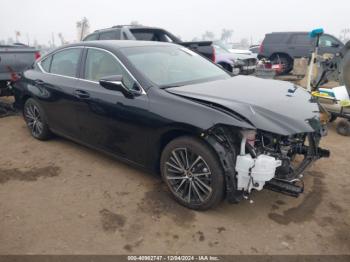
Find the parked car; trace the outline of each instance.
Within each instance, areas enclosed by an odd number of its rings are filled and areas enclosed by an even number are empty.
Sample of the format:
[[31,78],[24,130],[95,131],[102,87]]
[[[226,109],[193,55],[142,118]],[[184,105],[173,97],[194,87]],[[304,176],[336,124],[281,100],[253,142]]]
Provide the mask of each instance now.
[[7,83],[13,79],[21,72],[25,69],[32,65],[36,59],[40,57],[39,51],[32,47],[27,46],[23,44],[18,43],[11,45],[0,45],[0,96],[4,95],[8,95]]
[[[319,108],[308,92],[290,83],[245,76],[232,76],[216,65],[191,50],[176,44],[145,41],[87,41],[62,47],[46,55],[34,64],[32,68],[24,72],[20,80],[14,83],[15,106],[23,110],[24,119],[34,139],[45,140],[53,133],[63,136],[144,168],[160,172],[166,184],[176,200],[184,206],[195,209],[206,209],[217,205],[225,195],[232,202],[238,202],[253,189],[260,190],[264,187],[296,196],[303,190],[296,182],[307,166],[319,158],[328,155],[328,151],[318,147],[322,131],[319,119]],[[297,163],[293,161],[296,156],[300,156]]]
[[237,55],[231,55],[228,60],[227,55],[224,55],[222,50],[217,49],[218,42],[208,41],[183,42],[171,33],[161,28],[141,26],[125,25],[119,25],[110,28],[97,30],[83,39],[83,41],[100,40],[134,40],[149,41],[170,42],[179,44],[187,47],[220,65],[230,72],[237,72],[233,69],[238,68],[240,73],[245,74],[250,74],[254,72],[254,67],[256,63],[256,59],[253,57],[240,57]]
[[[266,34],[264,39],[260,47],[258,58],[267,58],[276,64],[280,63],[284,66],[283,74],[289,73],[293,68],[294,58],[306,57],[310,57],[314,49],[314,40],[310,38],[308,32],[278,32]],[[323,34],[320,39],[320,43],[319,54],[329,53],[332,54],[336,54],[343,48],[344,44],[334,36],[327,34]]]
[[241,74],[249,75],[254,73],[256,69],[257,60],[256,55],[251,54],[249,50],[245,50],[231,49],[227,48],[227,46],[220,41],[214,41],[212,45],[213,45],[215,53],[215,62],[230,72],[237,68]]

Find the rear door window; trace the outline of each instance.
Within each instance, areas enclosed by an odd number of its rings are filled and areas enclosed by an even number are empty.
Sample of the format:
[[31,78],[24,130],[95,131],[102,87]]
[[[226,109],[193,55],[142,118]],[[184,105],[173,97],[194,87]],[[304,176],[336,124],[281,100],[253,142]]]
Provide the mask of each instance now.
[[40,62],[40,64],[42,68],[45,72],[49,72],[50,71],[50,67],[52,58],[52,56],[50,56],[46,58]]
[[99,39],[98,38],[98,34],[93,34],[88,36],[83,40],[86,41],[91,41]]
[[275,33],[271,34],[267,34],[264,40],[264,44],[283,44],[285,42],[286,34],[282,34]]
[[79,62],[82,49],[80,48],[70,48],[56,53],[53,55],[51,65],[50,72],[54,74],[72,77],[76,77]]
[[151,41],[156,41],[156,37],[154,32],[150,31],[142,31],[134,30],[130,30],[134,36],[136,40]]
[[120,38],[121,31],[118,29],[115,30],[106,32],[104,32],[100,33],[100,37],[99,40],[120,40],[121,36]]

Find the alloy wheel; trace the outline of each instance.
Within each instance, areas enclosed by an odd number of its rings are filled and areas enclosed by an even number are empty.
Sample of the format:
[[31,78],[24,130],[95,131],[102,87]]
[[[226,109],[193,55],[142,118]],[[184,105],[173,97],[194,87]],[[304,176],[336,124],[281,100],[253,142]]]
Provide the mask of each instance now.
[[173,150],[165,163],[166,167],[165,176],[172,192],[178,197],[189,204],[200,204],[207,201],[211,196],[213,191],[212,188],[211,170],[203,157],[193,152],[187,148],[177,148]]
[[27,123],[27,125],[31,131],[33,135],[33,136],[37,137],[40,136],[43,131],[43,124],[38,107],[37,106],[33,104],[29,104],[25,109],[24,115]]

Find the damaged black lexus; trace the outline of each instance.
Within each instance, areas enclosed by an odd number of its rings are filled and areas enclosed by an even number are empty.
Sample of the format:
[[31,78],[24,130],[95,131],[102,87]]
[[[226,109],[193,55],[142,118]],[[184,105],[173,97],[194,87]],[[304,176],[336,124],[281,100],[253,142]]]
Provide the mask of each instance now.
[[160,172],[173,197],[184,206],[194,209],[207,209],[217,205],[225,196],[231,203],[246,199],[253,190],[269,189],[297,197],[303,190],[302,176],[306,168],[317,159],[329,156],[329,151],[319,147],[320,140],[325,131],[320,121],[320,108],[307,91],[290,83],[245,76],[232,76],[223,69],[184,47],[168,43],[132,41],[91,41],[62,47],[48,54],[35,63],[32,68],[24,72],[20,80],[13,84],[17,107],[22,108],[24,118],[33,137],[45,141],[54,133],[99,150],[141,167]]

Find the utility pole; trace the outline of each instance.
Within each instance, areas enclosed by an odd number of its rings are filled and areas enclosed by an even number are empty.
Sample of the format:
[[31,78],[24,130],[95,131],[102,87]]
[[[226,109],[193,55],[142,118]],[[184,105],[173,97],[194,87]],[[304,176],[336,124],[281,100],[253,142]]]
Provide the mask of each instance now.
[[52,31],[52,46],[54,49],[55,45],[54,33]]
[[78,40],[81,41],[85,35],[88,30],[89,26],[89,23],[87,18],[85,16],[82,20],[77,22],[77,27],[80,31],[79,32]]

